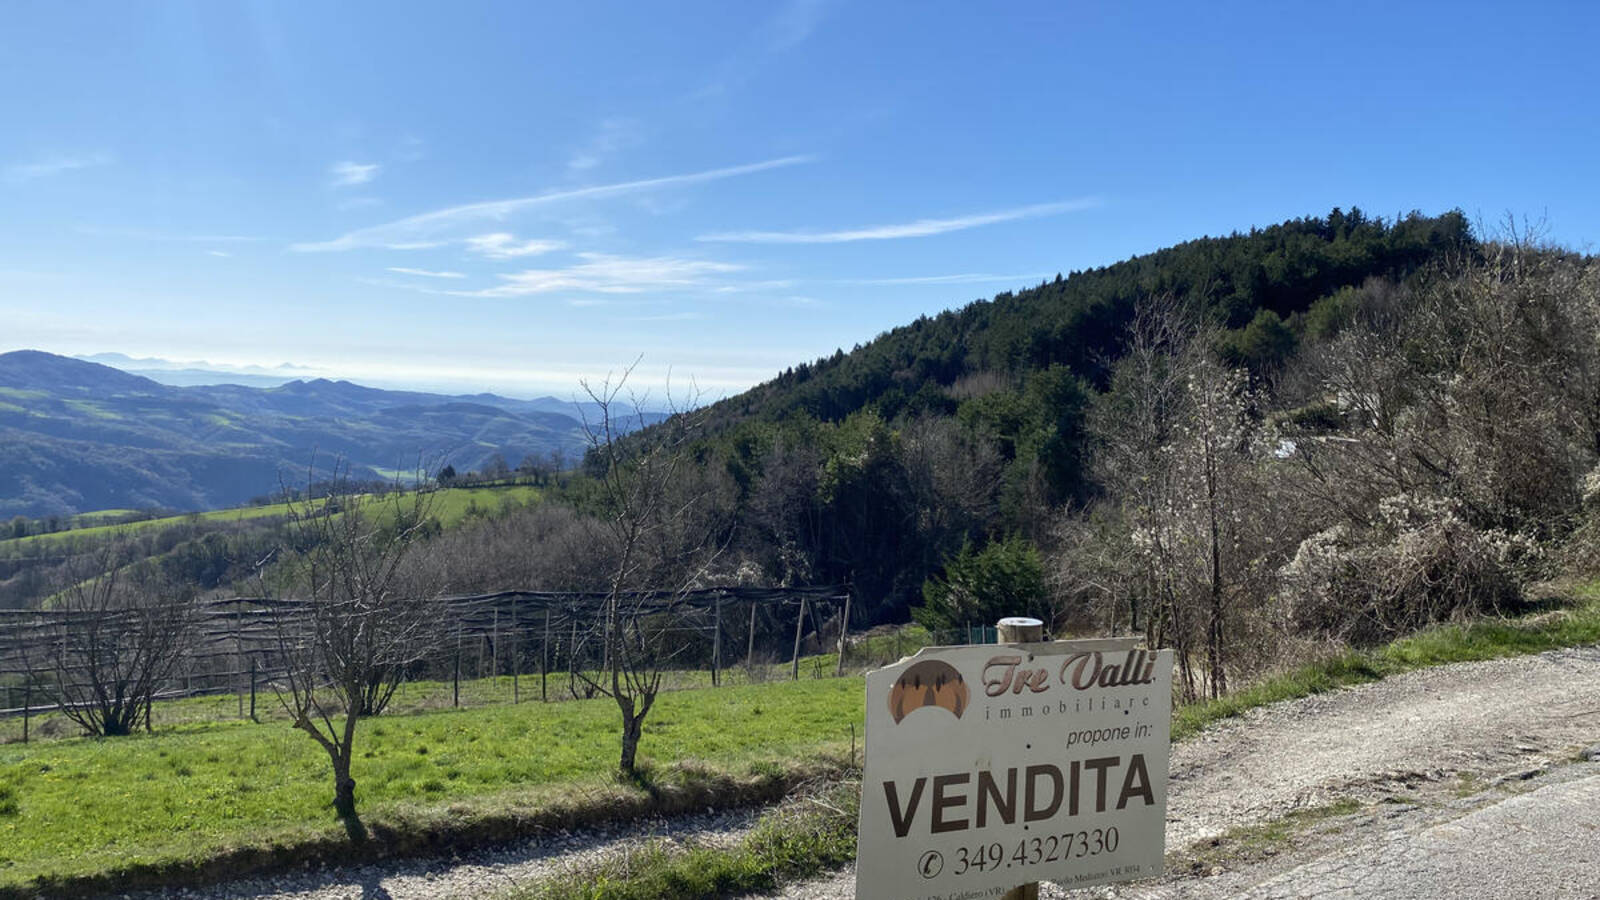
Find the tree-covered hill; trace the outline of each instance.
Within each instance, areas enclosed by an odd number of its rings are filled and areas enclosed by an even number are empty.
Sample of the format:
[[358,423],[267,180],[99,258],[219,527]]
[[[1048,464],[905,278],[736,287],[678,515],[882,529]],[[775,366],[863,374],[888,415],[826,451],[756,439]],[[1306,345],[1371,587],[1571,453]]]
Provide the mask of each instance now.
[[1382,219],[1336,209],[1324,217],[1309,217],[1221,237],[1205,237],[916,320],[855,348],[788,369],[772,380],[701,411],[708,476],[728,481],[730,516],[742,552],[775,580],[854,583],[871,620],[899,618],[920,599],[922,585],[970,542],[974,548],[1010,533],[1047,545],[1063,511],[1083,509],[1106,493],[1092,471],[1095,454],[1088,421],[1096,408],[1106,407],[1137,309],[1161,297],[1208,333],[1211,356],[1261,382],[1275,376],[1303,342],[1313,342],[1335,331],[1364,285],[1404,285],[1422,274],[1476,258],[1480,246],[1461,212]]
[[1013,382],[1058,365],[1104,386],[1137,300],[1164,293],[1201,308],[1216,324],[1246,330],[1263,311],[1281,320],[1307,312],[1316,301],[1371,278],[1401,280],[1430,263],[1470,250],[1475,245],[1467,219],[1457,210],[1433,218],[1415,213],[1391,222],[1336,208],[1325,218],[1309,217],[1219,238],[1201,238],[1104,267],[1077,271],[1027,290],[1008,292],[896,328],[855,349],[795,366],[768,382],[716,405],[714,419],[724,422],[752,415],[771,420],[798,412],[833,423],[869,407],[886,419],[921,410],[953,412],[957,401],[948,390],[964,377],[991,374]]

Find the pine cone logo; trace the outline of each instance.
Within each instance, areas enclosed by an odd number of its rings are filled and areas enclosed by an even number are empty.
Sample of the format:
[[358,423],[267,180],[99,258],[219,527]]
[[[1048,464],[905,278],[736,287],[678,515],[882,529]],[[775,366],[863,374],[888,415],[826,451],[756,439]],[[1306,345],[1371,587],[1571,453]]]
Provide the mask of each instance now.
[[969,704],[969,691],[960,673],[950,664],[936,660],[926,660],[908,668],[895,683],[889,694],[889,707],[896,725],[914,710],[924,707],[937,707],[949,711],[959,719]]

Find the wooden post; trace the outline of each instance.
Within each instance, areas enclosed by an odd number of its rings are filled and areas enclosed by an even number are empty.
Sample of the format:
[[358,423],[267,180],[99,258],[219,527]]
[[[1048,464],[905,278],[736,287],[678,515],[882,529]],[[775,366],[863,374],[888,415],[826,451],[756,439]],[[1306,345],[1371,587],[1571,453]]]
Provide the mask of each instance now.
[[30,733],[31,711],[31,694],[32,680],[31,671],[24,674],[24,724],[22,742],[28,744]]
[[253,654],[250,661],[250,717],[253,721],[257,721],[256,710],[256,705],[257,661]]
[[754,601],[751,601],[750,605],[749,628],[747,640],[747,646],[746,667],[749,668],[753,666],[753,654],[756,631],[756,605]]
[[575,616],[572,623],[571,634],[569,645],[569,676],[575,676],[577,667],[579,664],[576,656],[577,640],[577,620]]
[[712,686],[720,686],[721,642],[721,612],[722,604],[719,596],[714,607],[713,625],[714,631],[712,661]]
[[543,634],[541,646],[541,664],[540,668],[541,680],[541,702],[548,702],[547,680],[550,657],[549,656],[550,624],[551,613],[547,605],[545,610]]
[[806,597],[802,595],[799,614],[797,620],[792,658],[792,680],[798,680],[798,660],[806,613]]
[[[237,679],[244,675],[242,646],[241,627],[242,607],[236,607],[235,628],[236,650],[236,660],[235,687],[238,688]],[[244,707],[244,690],[238,690],[238,716],[243,719]]]
[[[1037,619],[1021,617],[1001,618],[997,625],[999,643],[1019,643],[1043,641],[1043,622]],[[1012,889],[1002,896],[1001,900],[1039,900],[1039,886],[1036,882],[1021,885]]]
[[498,627],[499,611],[497,607],[493,610],[492,629],[492,637],[490,643],[490,670],[491,686],[499,675],[499,656]]
[[851,606],[852,594],[847,592],[840,627],[840,632],[838,644],[838,659],[836,669],[836,678],[843,675]]
[[512,664],[511,669],[514,705],[520,702],[519,674],[520,666],[520,632],[516,606],[512,607]]

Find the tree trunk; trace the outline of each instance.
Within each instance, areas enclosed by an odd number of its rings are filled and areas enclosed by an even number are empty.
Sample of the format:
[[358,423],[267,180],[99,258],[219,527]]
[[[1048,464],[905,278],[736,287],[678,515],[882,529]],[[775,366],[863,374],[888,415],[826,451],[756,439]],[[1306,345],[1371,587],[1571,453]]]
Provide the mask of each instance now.
[[624,775],[631,776],[635,774],[635,765],[638,745],[641,738],[643,715],[634,713],[630,703],[622,708],[623,723],[619,769]]
[[355,815],[355,798],[354,793],[356,784],[350,773],[350,761],[335,756],[333,763],[335,776],[335,788],[334,807],[337,814],[342,818],[348,818]]

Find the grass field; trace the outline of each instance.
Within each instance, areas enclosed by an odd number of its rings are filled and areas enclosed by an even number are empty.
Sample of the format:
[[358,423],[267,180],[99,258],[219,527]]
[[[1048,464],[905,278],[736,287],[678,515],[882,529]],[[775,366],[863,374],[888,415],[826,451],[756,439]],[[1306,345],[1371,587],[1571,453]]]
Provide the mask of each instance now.
[[[542,692],[539,674],[522,674],[517,680],[508,675],[476,678],[465,672],[459,685],[459,708],[467,709],[498,705],[541,702],[542,694],[552,702],[574,701],[566,671],[551,672]],[[153,705],[154,728],[158,733],[177,726],[198,726],[248,717],[248,694],[229,693],[160,701]],[[390,712],[401,715],[457,709],[455,685],[449,680],[421,680],[402,683],[390,704]],[[725,669],[721,674],[722,686],[758,685],[791,680],[792,666],[788,661]],[[55,711],[36,712],[28,722],[33,741],[74,738],[79,727]],[[669,670],[664,673],[663,692],[711,688],[711,673],[705,669]],[[287,723],[287,715],[267,684],[259,686],[256,699],[256,718],[261,721],[278,720]],[[800,677],[815,680],[835,673],[837,656],[828,654],[801,658]],[[21,716],[0,717],[0,745],[20,742],[25,724]],[[20,708],[24,696],[18,686],[0,687],[0,708]],[[849,658],[852,669],[858,670],[872,658],[852,650]],[[901,642],[910,647],[911,637]]]
[[[0,889],[141,868],[199,866],[210,858],[243,847],[271,848],[341,840],[345,832],[331,812],[331,780],[326,756],[309,738],[281,721],[235,722],[169,728],[154,735],[105,740],[78,739],[0,746]],[[616,785],[617,712],[613,701],[604,699],[386,716],[362,722],[354,770],[363,820],[376,831],[392,831],[518,810],[525,814],[590,793],[603,799],[629,787]],[[658,768],[677,763],[734,778],[774,772],[801,759],[849,747],[851,723],[860,731],[863,712],[859,680],[845,678],[683,691],[662,695],[646,724],[641,753]]]
[[[162,517],[121,524],[89,524],[57,532],[0,540],[0,551],[10,548],[33,547],[53,543],[62,543],[117,534],[133,534],[148,530],[156,530],[192,520],[219,523],[244,522],[286,516],[288,504],[279,503],[259,506],[249,506]],[[513,506],[535,502],[543,496],[540,488],[526,485],[505,487],[479,487],[439,489],[433,492],[432,513],[447,528],[457,524],[475,510],[487,513]],[[129,511],[109,510],[81,514],[72,518],[75,523],[90,523]]]

